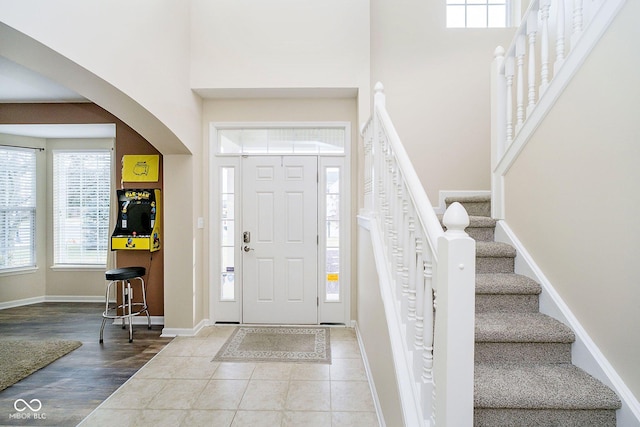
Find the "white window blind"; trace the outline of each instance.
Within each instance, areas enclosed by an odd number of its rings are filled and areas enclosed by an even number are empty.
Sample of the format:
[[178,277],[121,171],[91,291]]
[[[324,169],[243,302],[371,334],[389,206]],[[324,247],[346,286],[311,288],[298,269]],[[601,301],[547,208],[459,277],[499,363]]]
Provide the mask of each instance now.
[[105,265],[109,246],[109,210],[111,174],[111,154],[109,150],[100,150],[96,151],[53,151],[53,205],[54,265]]
[[0,146],[0,271],[18,268],[32,267],[36,265],[35,252],[35,226],[36,204],[36,157],[34,149],[27,149],[4,147]]

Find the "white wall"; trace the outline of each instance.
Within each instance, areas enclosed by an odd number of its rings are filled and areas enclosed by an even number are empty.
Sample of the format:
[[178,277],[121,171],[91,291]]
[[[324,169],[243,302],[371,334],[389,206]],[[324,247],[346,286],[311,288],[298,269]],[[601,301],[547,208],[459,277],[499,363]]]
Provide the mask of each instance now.
[[498,44],[509,45],[514,29],[445,29],[445,1],[404,0],[395,2],[380,0],[371,0],[371,82],[383,82],[387,96],[387,108],[432,203],[437,204],[439,190],[490,190],[490,66],[495,48]]
[[358,329],[365,352],[371,376],[376,388],[377,398],[387,426],[400,426],[405,425],[399,396],[398,385],[394,364],[386,316],[380,290],[380,286],[374,256],[370,231],[360,225],[357,230],[358,248],[358,280],[361,285],[361,289],[357,296],[358,313],[357,317]]
[[193,0],[191,22],[192,35],[191,52],[191,84],[194,89],[236,88],[357,88],[362,81],[366,82],[369,70],[369,29],[367,0],[330,0],[319,2],[311,0],[277,0],[266,2],[258,2],[247,0]]
[[628,2],[613,24],[530,141],[505,178],[506,221],[521,241],[590,336],[635,396],[640,399],[640,335],[637,331],[640,324],[640,289],[638,285],[640,246],[640,223],[637,218],[640,210],[640,167],[640,122],[637,117],[640,112],[640,52],[637,43],[640,38],[640,30],[635,19],[640,13],[640,2]]

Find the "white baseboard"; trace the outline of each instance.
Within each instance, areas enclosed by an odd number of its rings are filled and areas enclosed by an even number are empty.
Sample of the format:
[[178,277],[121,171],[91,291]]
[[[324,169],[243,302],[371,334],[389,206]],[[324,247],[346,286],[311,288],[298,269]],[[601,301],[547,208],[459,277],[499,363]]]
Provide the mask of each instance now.
[[66,302],[97,303],[104,303],[105,299],[104,295],[96,296],[78,296],[58,295],[44,296],[45,302]]
[[0,303],[0,310],[29,305],[39,303],[45,302],[45,296],[40,296],[38,297],[28,298],[24,299],[9,301]]
[[77,296],[55,295],[46,295],[31,298],[9,301],[0,303],[0,310],[5,309],[30,305],[39,303],[50,302],[62,302],[95,303],[104,303],[104,296]]
[[617,425],[627,427],[640,426],[640,404],[615,370],[596,345],[539,267],[510,228],[502,219],[496,224],[495,240],[499,242],[508,243],[516,248],[517,254],[515,261],[515,272],[521,274],[537,281],[542,287],[542,292],[540,296],[540,312],[548,315],[564,323],[573,330],[576,340],[572,346],[572,363],[604,383],[616,392],[622,401],[622,407],[617,413]]
[[191,337],[195,336],[205,327],[209,325],[209,319],[203,319],[193,328],[169,328],[165,327],[162,331],[161,337],[171,337],[182,336]]
[[372,373],[368,360],[364,344],[362,340],[356,319],[351,322],[355,331],[362,358],[366,374],[373,400],[376,413],[380,427],[386,427],[383,415],[381,406],[375,385]]
[[448,190],[441,190],[439,193],[439,205],[436,207],[434,207],[436,214],[444,214],[446,210],[446,206],[445,199],[449,197],[459,197],[482,196],[491,196],[491,190],[464,191]]

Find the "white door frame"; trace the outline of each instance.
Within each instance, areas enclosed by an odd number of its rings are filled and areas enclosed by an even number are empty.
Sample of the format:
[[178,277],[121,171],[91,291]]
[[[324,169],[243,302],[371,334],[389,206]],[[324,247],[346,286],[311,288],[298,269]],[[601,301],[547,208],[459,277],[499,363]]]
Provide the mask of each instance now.
[[[305,128],[340,127],[345,129],[345,147],[343,154],[312,154],[318,157],[318,219],[320,244],[318,254],[318,323],[343,324],[349,325],[351,321],[351,279],[352,265],[356,257],[352,250],[351,228],[353,215],[351,209],[351,127],[349,122],[273,122],[247,123],[246,122],[210,123],[209,152],[209,228],[209,323],[226,322],[242,322],[242,256],[240,252],[242,240],[242,181],[242,155],[261,155],[240,153],[226,154],[218,153],[218,130],[230,129],[273,128]],[[340,299],[336,301],[326,300],[325,254],[323,250],[325,246],[324,226],[320,226],[324,218],[326,196],[324,190],[326,188],[325,175],[326,168],[338,168],[341,174],[340,185]],[[220,178],[222,168],[230,168],[234,176],[235,211],[234,262],[235,293],[232,299],[222,300],[220,280],[221,262],[221,187]],[[295,153],[264,153],[264,155],[295,155]],[[306,156],[310,153],[299,153]]]

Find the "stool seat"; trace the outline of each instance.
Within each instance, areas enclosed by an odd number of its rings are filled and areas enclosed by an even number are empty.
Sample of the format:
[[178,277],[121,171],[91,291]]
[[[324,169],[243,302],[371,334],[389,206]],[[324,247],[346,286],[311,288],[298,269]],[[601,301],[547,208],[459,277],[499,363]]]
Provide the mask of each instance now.
[[131,279],[144,276],[147,270],[143,267],[123,267],[125,268],[120,268],[109,270],[105,272],[105,276],[106,280],[122,280]]

